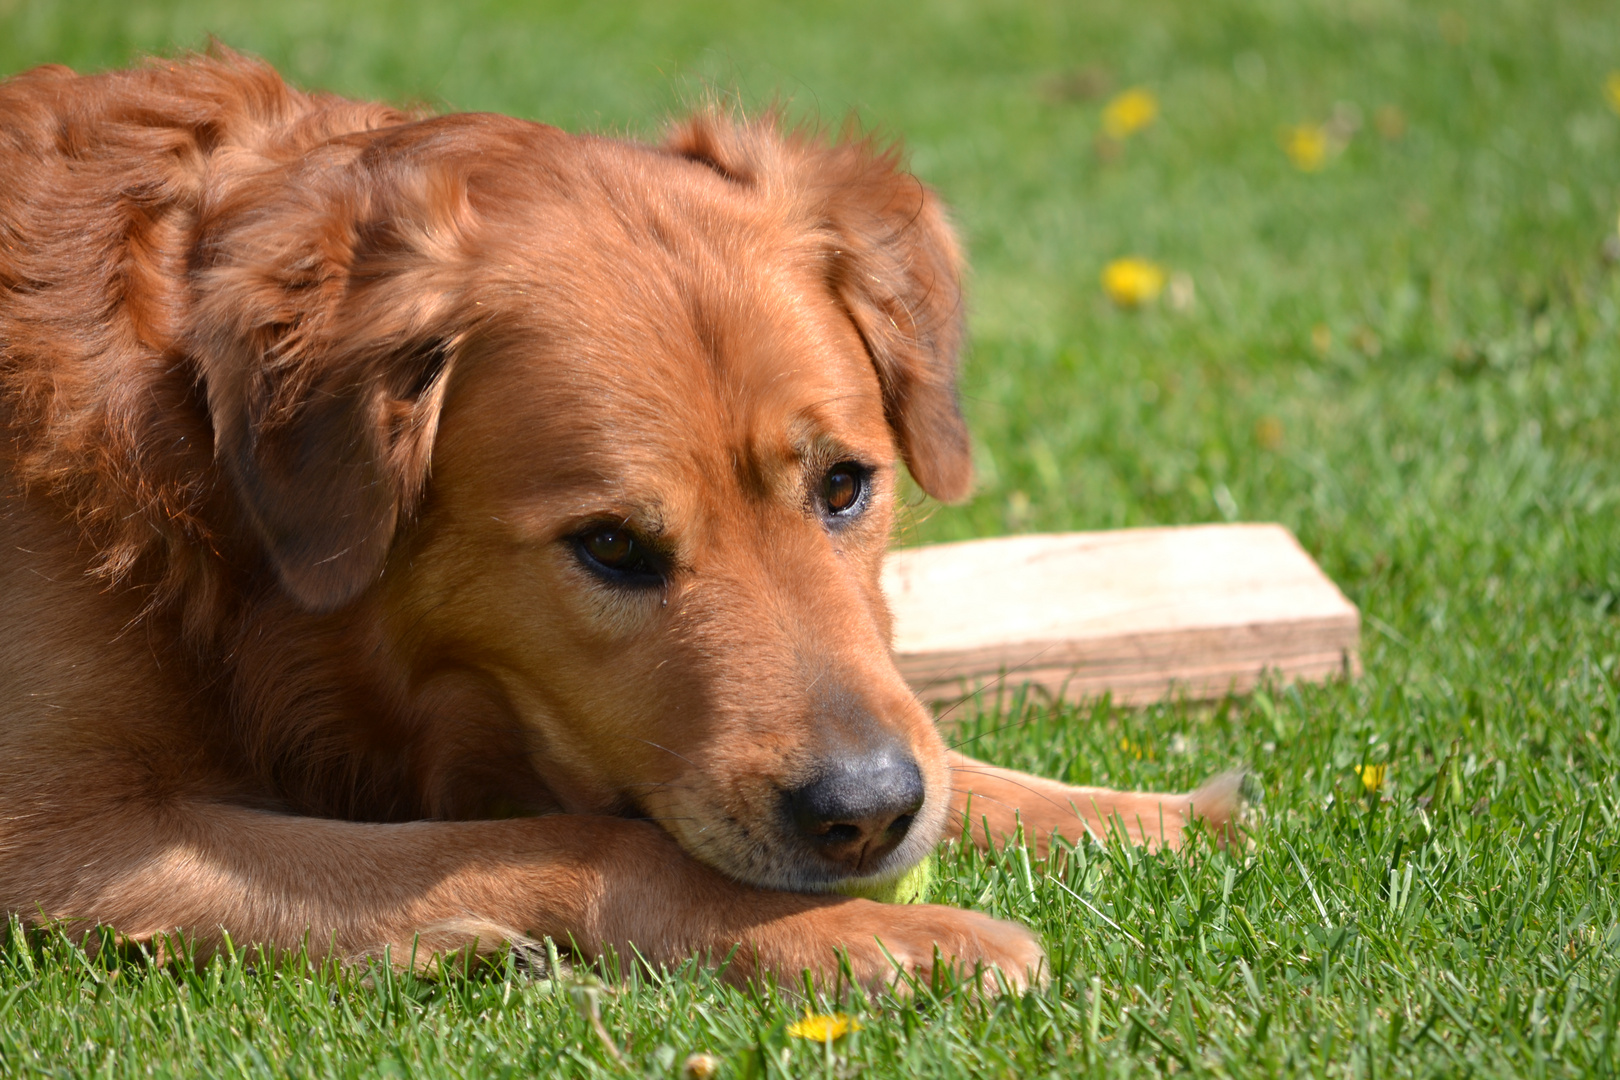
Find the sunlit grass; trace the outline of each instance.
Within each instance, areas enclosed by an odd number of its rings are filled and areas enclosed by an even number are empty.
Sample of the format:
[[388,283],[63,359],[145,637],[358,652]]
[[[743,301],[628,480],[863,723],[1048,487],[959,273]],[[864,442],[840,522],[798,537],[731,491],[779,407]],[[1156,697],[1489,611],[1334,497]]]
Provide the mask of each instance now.
[[[1614,12],[1600,1],[1481,0],[1441,7],[1319,0],[1059,4],[597,5],[482,3],[60,4],[0,0],[0,71],[50,59],[92,69],[219,35],[269,57],[299,81],[358,94],[519,113],[573,127],[652,134],[679,104],[719,91],[836,120],[849,110],[908,139],[914,167],[951,202],[974,261],[965,405],[979,439],[980,489],[964,507],[914,507],[900,539],[915,542],[1017,531],[1241,519],[1285,522],[1365,612],[1364,677],[1355,684],[1280,689],[1221,703],[1051,708],[1011,690],[953,713],[949,736],[980,756],[1087,784],[1183,789],[1240,762],[1257,770],[1265,814],[1244,855],[1159,856],[1085,846],[1048,863],[951,847],[942,855],[933,896],[1037,926],[1053,958],[1053,985],[1019,999],[984,1002],[944,984],[905,1002],[844,993],[811,1006],[860,1021],[836,1041],[794,1038],[805,1001],[723,989],[701,970],[575,986],[505,969],[433,980],[351,971],[304,974],[242,957],[193,971],[99,962],[52,940],[0,950],[0,1074],[677,1076],[692,1053],[711,1053],[727,1076],[1069,1076],[1131,1073],[1612,1076],[1620,1069],[1620,801],[1616,784],[1620,651],[1620,188]],[[1120,308],[1101,285],[1105,266],[1128,255],[1153,262],[1168,281],[1158,301]],[[1108,102],[1136,87],[1152,96],[1153,120],[1120,138],[1105,130]],[[1320,168],[1301,169],[1285,140],[1303,125],[1322,136]]]

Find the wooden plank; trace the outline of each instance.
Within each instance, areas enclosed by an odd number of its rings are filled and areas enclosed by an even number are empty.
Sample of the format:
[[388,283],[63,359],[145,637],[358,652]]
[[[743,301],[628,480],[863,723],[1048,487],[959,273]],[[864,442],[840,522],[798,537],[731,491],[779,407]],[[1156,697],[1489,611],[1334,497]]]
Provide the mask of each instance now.
[[1272,524],[1238,524],[1018,536],[894,551],[885,565],[884,588],[895,616],[895,658],[901,672],[926,701],[952,700],[1005,677],[1005,687],[1029,683],[1079,701],[1111,693],[1115,701],[1142,705],[1173,694],[1202,699],[1249,691],[1264,678],[1318,680],[1359,675],[1359,611],[1325,575],[1285,528]]

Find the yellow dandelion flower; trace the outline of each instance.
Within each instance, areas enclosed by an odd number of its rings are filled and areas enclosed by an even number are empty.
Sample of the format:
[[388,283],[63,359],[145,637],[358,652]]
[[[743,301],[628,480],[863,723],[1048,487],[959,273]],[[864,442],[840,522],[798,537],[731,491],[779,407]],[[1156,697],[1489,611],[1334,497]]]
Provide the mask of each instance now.
[[1382,789],[1387,769],[1387,764],[1364,764],[1356,766],[1354,770],[1360,779],[1365,790],[1370,793],[1376,792]]
[[1620,114],[1620,69],[1609,71],[1606,77],[1604,85],[1605,98],[1613,111]]
[[1105,106],[1102,116],[1104,131],[1112,139],[1121,140],[1151,125],[1158,115],[1159,107],[1156,97],[1150,92],[1141,88],[1132,88],[1116,96]]
[[1320,126],[1307,124],[1291,127],[1285,134],[1283,142],[1285,151],[1294,165],[1302,171],[1311,172],[1318,171],[1325,163],[1329,147],[1328,133]]
[[1101,282],[1105,292],[1116,305],[1125,308],[1134,308],[1156,300],[1166,284],[1166,273],[1162,267],[1148,260],[1135,257],[1127,257],[1111,261],[1103,270]]
[[800,1020],[794,1022],[787,1027],[787,1033],[793,1037],[826,1043],[839,1039],[853,1031],[861,1030],[862,1026],[858,1020],[844,1013],[816,1014],[807,1012]]

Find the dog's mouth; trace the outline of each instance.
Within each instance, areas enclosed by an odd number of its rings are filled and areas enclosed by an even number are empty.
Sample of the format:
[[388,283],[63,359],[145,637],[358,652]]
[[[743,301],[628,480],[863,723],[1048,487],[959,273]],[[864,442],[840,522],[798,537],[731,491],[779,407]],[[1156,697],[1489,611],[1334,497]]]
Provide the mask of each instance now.
[[[886,894],[920,862],[928,856],[937,839],[923,843],[920,839],[908,843],[905,839],[896,843],[878,856],[867,859],[859,869],[853,872],[843,872],[841,867],[808,866],[791,884],[774,886],[799,891],[826,892],[835,891],[857,896],[878,896]],[[906,840],[912,840],[912,834],[908,831]]]
[[887,751],[826,762],[803,783],[758,785],[747,796],[720,798],[686,785],[665,804],[647,808],[692,856],[733,878],[756,886],[793,891],[829,891],[891,882],[905,874],[932,850],[942,831],[947,808],[908,753]]

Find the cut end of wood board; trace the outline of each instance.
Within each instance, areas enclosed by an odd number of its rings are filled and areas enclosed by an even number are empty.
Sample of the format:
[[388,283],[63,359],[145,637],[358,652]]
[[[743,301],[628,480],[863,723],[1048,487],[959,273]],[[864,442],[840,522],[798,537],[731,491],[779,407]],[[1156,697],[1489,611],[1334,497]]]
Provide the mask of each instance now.
[[1116,702],[1144,705],[1173,694],[1202,699],[1249,691],[1264,678],[1313,681],[1359,674],[1359,613],[1282,525],[1239,524],[1017,536],[894,551],[884,567],[884,589],[895,617],[895,660],[902,674],[925,701],[951,700],[996,683],[1009,690],[1028,682],[1075,701],[1110,694]]

